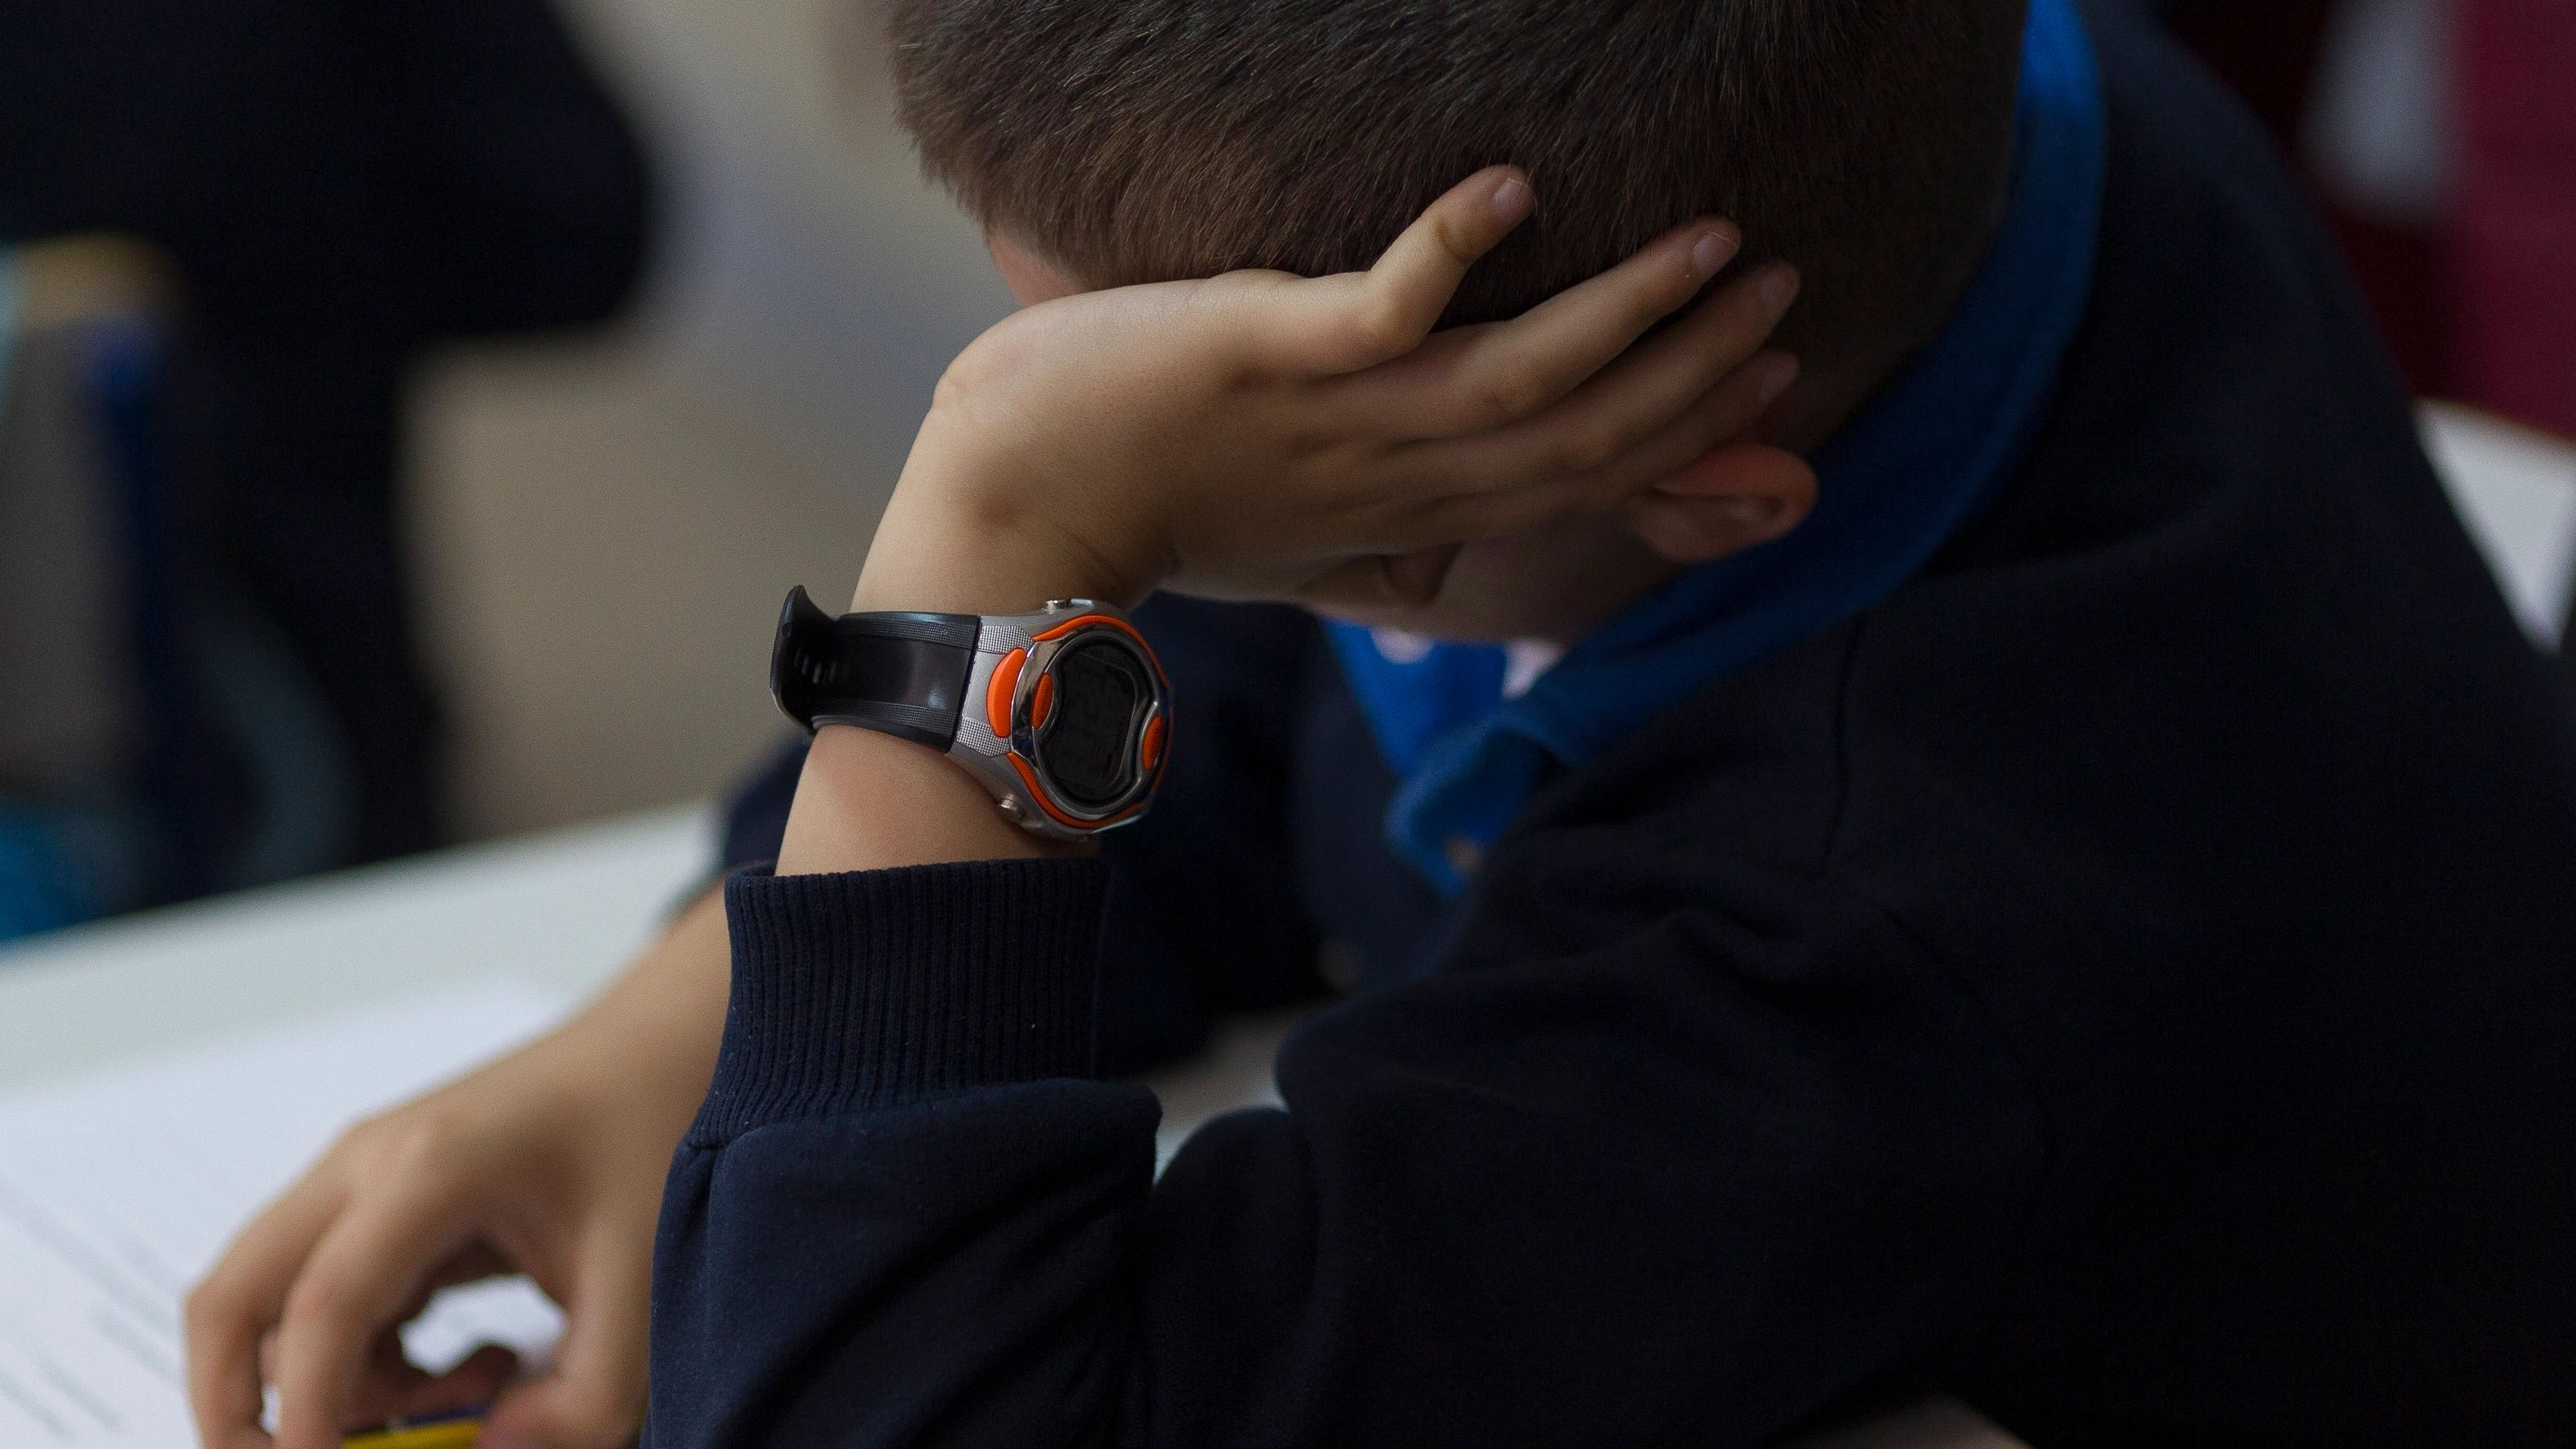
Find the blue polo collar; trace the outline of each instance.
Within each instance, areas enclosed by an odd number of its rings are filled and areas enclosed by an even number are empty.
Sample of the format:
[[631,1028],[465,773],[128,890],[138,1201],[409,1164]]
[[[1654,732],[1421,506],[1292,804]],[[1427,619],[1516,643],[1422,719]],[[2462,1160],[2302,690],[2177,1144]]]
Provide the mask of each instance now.
[[1505,697],[1506,651],[1474,644],[1399,647],[1354,624],[1330,625],[1333,645],[1380,748],[1400,782],[1385,823],[1390,845],[1445,894],[1459,894],[1475,859],[1518,814],[1548,761],[1579,768],[1669,706],[1884,599],[1989,501],[2020,461],[2052,398],[2056,376],[2090,296],[2107,146],[2107,121],[2091,40],[2071,0],[2033,0],[2025,35],[2010,199],[2001,231],[1944,330],[1891,386],[1814,457],[1820,497],[1810,517],[1787,538],[1689,570],[1603,627],[1516,697]]

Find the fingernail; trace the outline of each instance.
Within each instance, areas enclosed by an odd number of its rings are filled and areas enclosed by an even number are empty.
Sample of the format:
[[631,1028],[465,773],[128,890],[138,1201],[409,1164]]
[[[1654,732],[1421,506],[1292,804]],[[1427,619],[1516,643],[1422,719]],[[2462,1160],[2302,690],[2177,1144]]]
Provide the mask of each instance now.
[[1785,315],[1800,293],[1802,281],[1796,269],[1784,265],[1768,269],[1758,284],[1760,295],[1775,318]]
[[1506,223],[1518,222],[1528,211],[1533,199],[1532,189],[1525,181],[1516,176],[1505,179],[1493,192],[1491,203],[1497,218]]
[[1723,232],[1712,231],[1703,235],[1694,246],[1691,255],[1694,275],[1703,279],[1715,275],[1733,258],[1737,249],[1737,240]]
[[1766,408],[1794,383],[1800,372],[1800,361],[1793,355],[1777,354],[1758,386],[1759,405]]

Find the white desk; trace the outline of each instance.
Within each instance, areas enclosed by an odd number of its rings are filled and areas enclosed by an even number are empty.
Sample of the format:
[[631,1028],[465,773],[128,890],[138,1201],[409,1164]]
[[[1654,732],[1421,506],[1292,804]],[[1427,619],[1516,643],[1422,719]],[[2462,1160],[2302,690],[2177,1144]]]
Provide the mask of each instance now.
[[707,812],[692,807],[506,844],[468,848],[81,927],[0,949],[0,1088],[485,979],[518,981],[570,1002],[603,983],[650,938],[662,917],[706,874],[711,850]]

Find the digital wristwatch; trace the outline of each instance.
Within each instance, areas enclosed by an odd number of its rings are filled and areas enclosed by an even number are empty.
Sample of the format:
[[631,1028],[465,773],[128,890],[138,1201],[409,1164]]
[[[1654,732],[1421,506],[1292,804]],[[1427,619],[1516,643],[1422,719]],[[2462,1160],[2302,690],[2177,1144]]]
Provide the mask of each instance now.
[[1005,817],[1045,838],[1078,842],[1144,816],[1165,763],[1170,727],[1170,686],[1151,648],[1119,609],[1086,600],[1053,601],[1036,613],[1002,616],[920,613],[825,614],[799,586],[790,592],[781,614],[771,667],[771,692],[782,711],[810,731],[824,724],[847,724],[898,736],[948,755],[991,791]]

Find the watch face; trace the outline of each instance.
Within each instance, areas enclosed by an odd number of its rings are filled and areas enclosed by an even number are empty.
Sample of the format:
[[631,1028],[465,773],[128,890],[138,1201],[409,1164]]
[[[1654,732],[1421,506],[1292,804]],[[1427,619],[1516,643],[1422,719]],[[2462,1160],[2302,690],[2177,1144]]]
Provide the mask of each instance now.
[[1102,809],[1117,803],[1135,784],[1138,731],[1153,694],[1144,663],[1122,642],[1107,638],[1076,641],[1057,657],[1050,672],[1055,684],[1053,712],[1036,741],[1038,756],[1055,788],[1071,803],[1087,809]]

